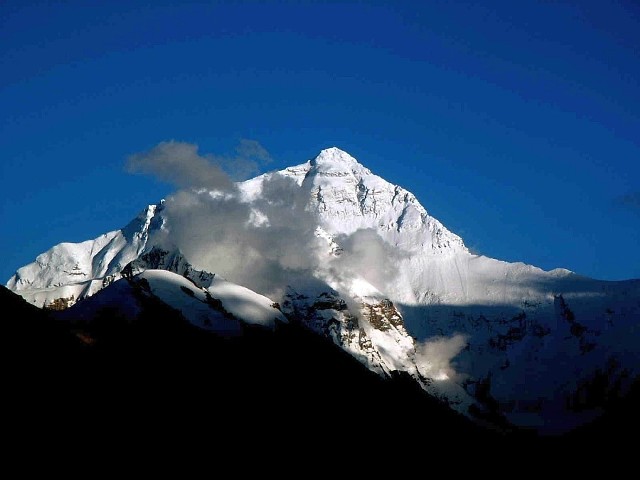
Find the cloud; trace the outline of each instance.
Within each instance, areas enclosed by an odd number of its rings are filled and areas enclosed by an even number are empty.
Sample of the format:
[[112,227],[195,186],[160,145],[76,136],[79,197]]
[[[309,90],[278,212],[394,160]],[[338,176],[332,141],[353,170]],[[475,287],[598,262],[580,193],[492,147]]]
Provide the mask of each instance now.
[[192,187],[197,188],[206,188],[210,190],[231,191],[234,187],[233,183],[225,172],[209,158],[198,155],[198,146],[190,143],[172,141],[166,142],[161,142],[150,150],[146,152],[137,153],[130,155],[125,166],[126,170],[130,173],[144,173],[152,175],[165,182],[171,183],[180,188]]
[[241,139],[235,150],[237,154],[228,156],[213,156],[216,163],[220,164],[225,171],[229,172],[231,177],[236,181],[244,180],[260,172],[260,169],[272,162],[272,158],[268,151],[257,141],[248,139]]
[[311,276],[319,264],[318,253],[322,246],[315,234],[317,220],[314,214],[305,209],[307,197],[294,180],[276,173],[267,176],[263,183],[263,194],[250,204],[245,202],[238,193],[222,194],[199,190],[181,190],[165,199],[163,214],[166,219],[166,228],[156,234],[151,242],[179,248],[196,268],[210,271],[272,298],[278,300],[289,284],[294,284],[297,278],[305,278]]
[[166,227],[155,232],[149,244],[159,244],[168,249],[179,248],[194,267],[215,273],[279,301],[289,285],[324,283],[334,278],[341,280],[334,286],[347,301],[354,280],[363,278],[383,293],[396,275],[398,254],[372,229],[364,229],[335,238],[342,251],[341,256],[332,256],[327,238],[318,237],[316,230],[320,223],[316,213],[309,210],[309,190],[302,188],[290,177],[274,172],[263,176],[261,193],[249,203],[225,171],[234,171],[237,176],[271,160],[269,153],[256,141],[242,139],[233,156],[215,155],[199,155],[197,145],[173,141],[162,142],[149,151],[131,155],[127,162],[127,169],[132,172],[148,173],[175,184],[180,189],[165,199],[163,214]]
[[341,276],[347,274],[365,279],[380,291],[385,291],[387,283],[393,279],[397,272],[398,258],[399,252],[382,239],[374,229],[359,229],[351,234],[338,236],[334,239],[342,249],[342,254],[331,261],[331,267],[341,272]]
[[466,245],[469,251],[472,255],[480,256],[483,255],[483,254],[480,248],[476,245]]
[[638,192],[634,192],[621,196],[616,199],[616,204],[635,210],[640,210],[640,191]]
[[342,249],[341,255],[337,257],[330,256],[330,246],[325,238],[318,237],[316,231],[319,221],[316,214],[308,209],[308,191],[300,188],[293,179],[278,173],[271,173],[264,177],[261,195],[248,204],[238,193],[222,194],[199,190],[181,190],[165,199],[163,214],[166,219],[165,228],[150,242],[163,244],[168,248],[178,247],[196,268],[210,271],[279,301],[289,285],[320,282],[327,270],[334,272],[336,278],[347,280],[336,286],[347,302],[352,278],[363,278],[383,292],[396,273],[396,258],[391,247],[373,230],[359,230],[350,235],[342,235],[336,238]]
[[262,194],[250,203],[246,202],[232,179],[254,172],[261,165],[271,161],[271,156],[257,141],[242,139],[232,155],[199,155],[197,145],[175,141],[161,142],[149,151],[133,154],[127,159],[126,168],[129,172],[151,174],[178,187],[177,191],[165,199],[163,213],[165,219],[164,228],[154,232],[151,244],[159,244],[168,249],[179,248],[196,268],[207,270],[273,298],[277,298],[284,293],[287,286],[299,279],[311,277],[319,264],[318,252],[322,250],[322,240],[314,234],[318,222],[315,214],[307,210],[308,192],[304,191],[290,178],[277,173],[266,175],[262,183]]
[[142,173],[152,175],[179,188],[201,188],[220,191],[230,191],[234,189],[234,181],[242,180],[258,172],[261,167],[272,161],[270,154],[258,141],[246,139],[241,139],[234,155],[199,155],[197,145],[184,142],[170,141],[163,141],[148,151],[133,154],[128,157],[125,168],[129,173]]
[[125,168],[130,173],[143,173],[152,175],[163,181],[173,184],[180,188],[192,187],[223,191],[229,191],[234,188],[233,183],[227,174],[209,157],[199,155],[197,145],[182,142],[170,141],[161,142],[147,152],[136,153],[128,157]]
[[455,380],[459,375],[455,370],[455,365],[452,361],[462,350],[467,344],[468,336],[460,334],[455,334],[451,337],[439,337],[428,340],[416,346],[416,363],[421,374],[427,377],[437,380],[444,380],[448,379]]

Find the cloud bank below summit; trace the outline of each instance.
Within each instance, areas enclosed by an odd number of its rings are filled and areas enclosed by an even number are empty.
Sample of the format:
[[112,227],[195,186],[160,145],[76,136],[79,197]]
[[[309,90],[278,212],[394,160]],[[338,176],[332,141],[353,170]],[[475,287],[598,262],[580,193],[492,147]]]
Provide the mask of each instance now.
[[281,299],[287,287],[301,281],[318,281],[318,271],[338,270],[354,278],[360,276],[381,290],[395,271],[393,251],[374,230],[359,230],[350,235],[342,235],[336,238],[342,250],[338,257],[329,255],[327,240],[315,234],[320,223],[317,214],[308,208],[308,192],[298,186],[293,179],[276,173],[264,176],[261,195],[248,203],[244,201],[233,179],[262,162],[270,161],[271,155],[257,141],[243,140],[236,149],[235,159],[221,155],[199,154],[197,145],[174,141],[162,142],[147,152],[133,154],[128,159],[126,167],[128,172],[148,174],[175,185],[179,189],[165,199],[163,214],[166,228],[155,232],[152,242],[169,248],[178,247],[195,267],[215,273],[276,300]]

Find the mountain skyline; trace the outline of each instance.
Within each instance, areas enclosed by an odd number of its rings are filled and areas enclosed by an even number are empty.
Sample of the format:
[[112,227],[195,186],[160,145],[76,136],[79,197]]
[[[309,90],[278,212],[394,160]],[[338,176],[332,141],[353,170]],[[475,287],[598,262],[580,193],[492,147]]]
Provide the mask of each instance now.
[[[184,190],[180,187],[231,190],[235,189],[237,172],[241,172],[239,179],[273,161],[270,155],[257,141],[242,139],[237,147],[235,156],[227,156],[201,155],[197,145],[172,140],[161,142],[150,150],[129,155],[123,169],[130,174],[145,174],[157,183],[174,186],[161,200],[174,197]],[[350,159],[354,159],[349,154],[336,147],[321,150],[319,159],[325,152],[336,151],[346,155]],[[619,203],[633,203],[634,199],[632,195],[625,199],[619,199]],[[486,255],[467,245],[465,248],[477,255]],[[545,269],[524,260],[515,260],[530,265]],[[558,266],[546,270],[566,269]],[[271,170],[263,175],[270,175],[277,171]],[[624,278],[620,280],[630,280],[635,278]],[[461,239],[461,245],[465,239]]]
[[423,389],[460,413],[551,433],[562,433],[595,418],[599,408],[630,390],[638,375],[637,324],[640,313],[640,280],[609,282],[590,279],[561,268],[547,271],[522,263],[509,263],[473,253],[437,219],[430,215],[411,192],[378,176],[345,151],[329,147],[309,161],[233,184],[218,167],[195,155],[193,146],[172,142],[131,158],[129,168],[164,177],[173,177],[182,188],[162,202],[148,206],[125,227],[82,242],[57,244],[17,271],[6,286],[40,308],[67,309],[74,319],[86,309],[96,316],[104,307],[116,318],[131,318],[131,287],[140,295],[151,296],[179,310],[189,324],[224,335],[238,334],[242,324],[272,325],[292,322],[328,339],[376,374],[387,377],[405,373]]
[[413,192],[424,207],[477,253],[508,261],[522,261],[545,269],[566,268],[589,277],[612,280],[640,278],[639,148],[637,140],[640,98],[637,46],[640,42],[637,6],[627,2],[572,5],[500,2],[478,5],[461,2],[393,2],[285,5],[279,2],[146,4],[88,6],[82,2],[49,3],[11,0],[0,5],[0,67],[4,73],[0,81],[0,246],[7,260],[0,265],[2,282],[39,253],[62,241],[76,242],[125,225],[141,207],[172,195],[174,186],[152,178],[130,175],[122,168],[127,159],[171,140],[197,146],[199,156],[219,160],[236,181],[299,163],[334,145],[346,150],[380,176]]

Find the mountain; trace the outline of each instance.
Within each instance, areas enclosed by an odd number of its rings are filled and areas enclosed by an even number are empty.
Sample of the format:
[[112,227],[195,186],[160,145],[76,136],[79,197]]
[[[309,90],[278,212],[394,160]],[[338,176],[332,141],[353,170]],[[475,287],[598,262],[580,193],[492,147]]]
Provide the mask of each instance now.
[[[592,420],[634,388],[639,372],[640,281],[609,282],[589,279],[563,269],[547,271],[521,263],[510,263],[472,254],[458,237],[433,218],[410,192],[375,175],[346,152],[331,147],[305,163],[244,181],[225,191],[183,190],[148,208],[124,228],[78,244],[63,243],[38,256],[35,262],[19,269],[6,286],[36,306],[63,310],[90,297],[141,274],[156,292],[183,287],[194,294],[169,295],[166,303],[192,313],[184,314],[193,324],[228,336],[242,329],[209,316],[208,297],[225,304],[224,292],[235,292],[235,300],[225,300],[235,318],[254,318],[248,312],[259,309],[257,323],[293,323],[324,336],[383,378],[404,373],[423,389],[456,410],[483,423],[518,426],[547,434],[562,433]],[[179,274],[183,279],[168,281],[158,269]]]
[[73,458],[88,449],[94,456],[108,438],[118,440],[101,453],[120,459],[124,449],[166,449],[171,458],[186,447],[189,459],[197,451],[232,454],[244,445],[253,459],[265,452],[297,452],[297,458],[312,460],[320,455],[332,455],[337,446],[345,442],[345,428],[354,432],[346,447],[351,453],[369,451],[372,445],[359,439],[360,432],[371,432],[384,444],[386,438],[408,438],[415,429],[427,430],[441,442],[461,436],[470,440],[501,439],[497,434],[481,429],[427,395],[406,375],[399,374],[387,380],[369,371],[345,352],[299,325],[279,321],[272,326],[243,324],[243,335],[224,337],[192,325],[184,314],[161,299],[181,295],[180,285],[183,278],[170,272],[161,272],[166,289],[155,289],[144,274],[122,280],[64,311],[39,310],[5,288],[0,286],[0,301],[8,313],[3,317],[1,342],[4,356],[11,368],[5,368],[3,380],[4,429],[10,447],[30,452],[44,444],[48,453],[54,451]]

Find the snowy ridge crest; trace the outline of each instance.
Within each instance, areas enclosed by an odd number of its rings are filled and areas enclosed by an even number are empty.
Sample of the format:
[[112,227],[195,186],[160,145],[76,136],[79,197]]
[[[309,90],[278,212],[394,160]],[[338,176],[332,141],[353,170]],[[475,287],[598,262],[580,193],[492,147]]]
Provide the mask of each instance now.
[[413,194],[401,187],[390,183],[370,171],[349,154],[335,147],[324,150],[315,158],[305,163],[276,172],[262,175],[238,185],[244,199],[249,202],[261,197],[264,183],[274,175],[281,175],[294,181],[308,196],[308,209],[318,215],[322,228],[332,235],[349,235],[360,229],[372,229],[391,246],[406,252],[440,255],[459,252],[468,252],[461,238],[448,230],[441,222],[429,215]]

